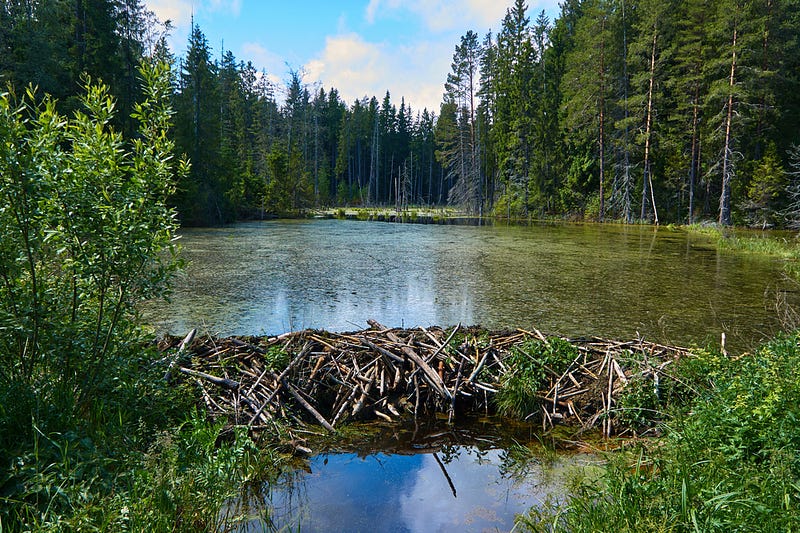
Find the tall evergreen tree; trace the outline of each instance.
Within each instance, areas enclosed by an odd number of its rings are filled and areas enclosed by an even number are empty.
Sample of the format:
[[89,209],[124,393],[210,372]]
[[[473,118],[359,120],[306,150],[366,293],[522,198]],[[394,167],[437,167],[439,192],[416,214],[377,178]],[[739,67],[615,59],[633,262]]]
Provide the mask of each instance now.
[[477,34],[469,30],[461,39],[460,45],[456,46],[450,73],[445,86],[448,98],[457,104],[457,117],[459,129],[458,144],[446,163],[455,185],[449,194],[451,203],[464,206],[471,212],[482,214],[484,198],[483,182],[479,162],[476,122],[476,93],[478,88],[477,77],[481,52]]
[[536,51],[532,41],[527,6],[523,0],[516,0],[513,6],[507,10],[497,41],[495,88],[496,100],[496,114],[493,132],[495,136],[494,143],[498,152],[498,163],[503,184],[507,214],[512,212],[511,205],[519,196],[520,214],[527,215],[529,205],[531,161],[534,141],[531,122],[539,98],[534,89]]
[[226,202],[227,185],[223,180],[219,166],[220,156],[220,110],[217,77],[217,66],[212,62],[207,39],[198,26],[193,24],[185,59],[181,62],[176,103],[176,117],[175,124],[177,149],[188,156],[192,164],[190,173],[177,187],[176,202],[184,224],[221,224],[231,219],[232,215]]
[[[597,179],[590,180],[596,183],[598,202],[598,217],[602,222],[605,212],[605,196],[608,107],[609,101],[613,99],[611,79],[611,64],[614,50],[611,46],[613,39],[611,31],[613,8],[611,0],[589,0],[581,6],[584,11],[576,26],[575,39],[578,44],[566,57],[566,69],[562,83],[564,124],[573,140],[573,145],[578,154],[586,150],[596,158]],[[587,176],[576,176],[578,187],[587,181]]]

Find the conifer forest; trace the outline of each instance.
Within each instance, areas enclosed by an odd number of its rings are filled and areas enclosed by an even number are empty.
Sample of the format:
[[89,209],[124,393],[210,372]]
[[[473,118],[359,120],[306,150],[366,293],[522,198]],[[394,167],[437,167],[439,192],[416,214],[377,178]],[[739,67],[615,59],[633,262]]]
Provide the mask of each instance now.
[[565,0],[556,19],[530,12],[524,0],[517,0],[495,30],[483,35],[468,30],[453,47],[451,72],[445,76],[440,109],[416,109],[401,96],[387,93],[344,102],[336,88],[305,84],[302,69],[274,74],[286,80],[277,86],[251,63],[238,60],[231,51],[212,49],[201,28],[194,24],[184,50],[169,50],[165,37],[170,32],[137,0],[5,1],[0,12],[0,77],[18,92],[30,84],[55,97],[65,113],[76,108],[77,95],[88,80],[103,80],[116,98],[121,131],[130,134],[129,111],[142,90],[135,66],[147,55],[171,62],[175,152],[191,161],[191,171],[181,179],[172,198],[183,225],[216,225],[237,220],[301,213],[320,207],[341,206],[390,207],[451,206],[475,215],[508,218],[553,218],[684,224],[713,219],[724,225],[793,226],[800,222],[800,11],[797,0]]

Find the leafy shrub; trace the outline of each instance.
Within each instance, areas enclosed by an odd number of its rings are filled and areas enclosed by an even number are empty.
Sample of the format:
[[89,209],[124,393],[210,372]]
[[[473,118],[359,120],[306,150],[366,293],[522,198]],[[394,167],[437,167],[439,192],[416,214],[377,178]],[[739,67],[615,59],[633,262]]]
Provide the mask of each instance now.
[[568,341],[558,338],[554,338],[544,342],[537,340],[529,340],[513,348],[506,361],[510,366],[509,370],[502,378],[500,388],[494,398],[498,411],[505,416],[524,417],[538,408],[539,402],[537,396],[547,385],[551,379],[557,379],[578,356],[578,349]]
[[129,450],[148,438],[152,424],[144,419],[148,404],[154,408],[148,416],[165,417],[154,409],[183,404],[174,398],[162,405],[163,388],[143,379],[151,369],[137,321],[137,303],[166,293],[170,276],[179,264],[174,240],[175,216],[167,204],[175,174],[186,172],[187,164],[173,162],[173,143],[166,137],[171,123],[169,65],[147,63],[141,67],[144,100],[133,108],[139,131],[135,139],[127,142],[112,127],[115,105],[104,84],[89,84],[83,99],[85,110],[69,118],[59,115],[51,98],[39,98],[31,88],[21,99],[10,93],[0,95],[0,342],[0,497],[0,529],[69,530],[102,523],[98,501],[123,485],[118,472],[125,471]]
[[49,96],[39,102],[31,89],[19,103],[10,93],[0,97],[0,229],[0,270],[3,280],[0,295],[0,365],[6,378],[30,384],[38,394],[59,387],[78,392],[80,402],[90,398],[107,375],[110,362],[124,354],[135,334],[136,303],[165,293],[168,278],[177,265],[173,235],[176,226],[174,212],[165,204],[173,189],[173,144],[166,136],[170,118],[168,66],[145,65],[141,72],[145,82],[145,100],[135,106],[134,118],[139,121],[138,138],[129,144],[110,125],[114,115],[114,103],[105,85],[90,85],[83,100],[86,110],[69,119],[59,115]]

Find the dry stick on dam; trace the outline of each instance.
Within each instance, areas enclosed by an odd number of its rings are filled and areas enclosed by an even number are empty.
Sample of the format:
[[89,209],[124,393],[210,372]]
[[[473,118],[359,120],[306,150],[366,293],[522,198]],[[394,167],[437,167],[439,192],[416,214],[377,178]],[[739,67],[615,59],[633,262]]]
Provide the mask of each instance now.
[[[347,333],[306,330],[270,337],[196,337],[186,342],[174,336],[161,341],[160,347],[168,361],[178,358],[180,379],[193,379],[210,414],[238,425],[247,425],[256,430],[269,428],[276,418],[296,424],[316,423],[330,432],[347,421],[373,419],[390,421],[442,414],[452,421],[467,413],[496,413],[498,394],[516,379],[527,379],[522,367],[536,370],[543,378],[533,392],[536,407],[517,414],[523,418],[540,422],[544,431],[558,424],[572,424],[580,430],[602,428],[603,436],[634,435],[637,428],[625,425],[619,404],[620,396],[633,381],[656,392],[673,378],[669,373],[671,362],[693,354],[684,348],[666,346],[639,339],[625,342],[594,338],[568,339],[521,329],[499,332],[457,326],[448,330],[436,327],[408,329],[388,328],[370,320],[371,329]],[[561,350],[562,368],[553,368],[551,358],[556,349]]]

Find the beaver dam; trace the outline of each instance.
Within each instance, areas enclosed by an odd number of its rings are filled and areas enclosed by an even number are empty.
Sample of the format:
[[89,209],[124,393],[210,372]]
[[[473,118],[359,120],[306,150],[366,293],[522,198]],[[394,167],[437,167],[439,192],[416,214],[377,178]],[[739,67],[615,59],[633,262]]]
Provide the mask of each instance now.
[[[544,335],[536,329],[494,332],[464,327],[397,329],[369,321],[370,329],[347,333],[306,330],[269,337],[199,337],[193,331],[184,338],[168,337],[159,345],[169,364],[168,379],[189,379],[197,385],[210,415],[257,430],[269,428],[278,420],[301,426],[315,424],[330,432],[348,421],[379,419],[397,421],[435,416],[453,422],[469,414],[498,412],[540,423],[545,431],[557,424],[572,424],[579,432],[599,428],[604,436],[634,436],[657,423],[659,399],[676,385],[669,366],[677,359],[693,355],[687,349],[662,345],[638,339],[624,342],[593,338],[567,338]],[[653,401],[628,408],[629,398],[651,397]]]

